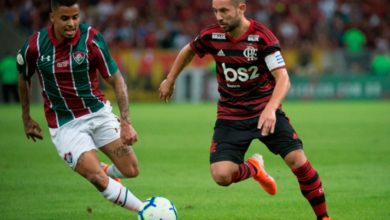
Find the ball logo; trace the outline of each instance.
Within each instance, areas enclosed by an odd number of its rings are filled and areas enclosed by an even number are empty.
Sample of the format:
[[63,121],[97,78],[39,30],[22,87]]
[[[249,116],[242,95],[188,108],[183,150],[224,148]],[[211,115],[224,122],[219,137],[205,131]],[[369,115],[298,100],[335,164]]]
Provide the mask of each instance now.
[[242,82],[246,82],[246,81],[254,79],[260,76],[260,75],[258,72],[258,67],[256,66],[252,66],[248,68],[241,67],[237,69],[238,70],[232,68],[226,67],[226,63],[222,63],[223,71],[226,81],[230,82],[234,82],[238,80]]
[[257,49],[252,46],[248,46],[244,51],[243,54],[248,60],[249,61],[253,61],[257,60]]

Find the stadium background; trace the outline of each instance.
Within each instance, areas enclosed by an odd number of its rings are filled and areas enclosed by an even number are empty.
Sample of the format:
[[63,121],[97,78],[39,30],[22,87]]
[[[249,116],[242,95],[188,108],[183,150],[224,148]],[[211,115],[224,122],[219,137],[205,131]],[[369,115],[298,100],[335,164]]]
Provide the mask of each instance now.
[[[261,21],[270,27],[280,39],[283,51],[293,83],[287,99],[381,99],[390,97],[390,55],[389,51],[390,27],[390,4],[385,0],[364,1],[360,0],[283,0],[279,1],[263,0],[248,0],[247,16]],[[153,0],[137,1],[115,0],[81,0],[82,20],[94,26],[103,33],[113,55],[126,78],[132,99],[139,101],[156,101],[158,97],[158,86],[168,71],[179,49],[193,38],[200,29],[215,21],[208,1],[172,0]],[[1,15],[0,23],[1,27],[0,40],[7,43],[1,45],[0,58],[8,54],[15,54],[27,36],[45,26],[49,25],[48,18],[50,7],[46,0],[2,0],[0,8]],[[175,97],[176,101],[186,101],[197,102],[205,100],[213,100],[217,98],[213,63],[210,56],[203,59],[196,59],[179,79]],[[39,102],[39,92],[35,91],[34,100]],[[112,95],[108,90],[108,97]]]
[[[390,220],[390,174],[390,147],[389,37],[390,17],[388,0],[355,1],[351,0],[279,0],[248,0],[248,16],[265,22],[280,38],[293,85],[283,106],[305,143],[305,151],[321,175],[327,195],[329,211],[334,219],[351,220]],[[201,27],[214,21],[209,1],[171,0],[118,1],[96,0],[81,1],[84,20],[101,30],[109,44],[112,52],[127,80],[131,99],[136,102],[131,103],[132,120],[141,138],[134,147],[140,162],[141,175],[134,179],[122,179],[123,183],[142,199],[155,195],[163,195],[175,202],[181,219],[243,220],[252,219],[274,220],[285,219],[308,220],[313,219],[313,214],[297,188],[297,182],[278,156],[273,156],[260,142],[253,142],[247,156],[257,151],[265,156],[267,168],[278,182],[279,192],[275,197],[267,196],[254,181],[248,181],[225,188],[216,186],[209,174],[208,153],[216,107],[215,80],[211,58],[196,59],[179,79],[175,96],[176,101],[166,104],[158,101],[158,87],[180,47],[189,40]],[[102,220],[113,219],[136,219],[136,214],[110,204],[85,181],[66,167],[52,144],[45,121],[38,86],[34,85],[34,102],[31,106],[31,116],[40,123],[44,134],[43,141],[33,142],[25,138],[19,104],[3,104],[0,96],[0,219],[14,220],[37,219],[47,220],[88,219]],[[8,53],[13,57],[28,35],[46,25],[49,8],[48,0],[0,0],[0,60]],[[108,163],[109,159],[100,154],[102,160]]]

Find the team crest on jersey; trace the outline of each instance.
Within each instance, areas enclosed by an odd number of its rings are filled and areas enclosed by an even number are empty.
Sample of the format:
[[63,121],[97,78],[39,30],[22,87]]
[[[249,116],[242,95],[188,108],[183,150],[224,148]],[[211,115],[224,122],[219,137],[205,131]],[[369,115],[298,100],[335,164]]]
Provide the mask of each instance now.
[[248,35],[248,41],[251,42],[259,42],[260,40],[260,36],[258,35]]
[[85,53],[80,51],[77,51],[72,54],[74,60],[79,64],[80,64],[84,61],[85,57]]
[[226,34],[224,33],[212,33],[212,39],[225,40],[226,38]]
[[67,163],[72,164],[73,162],[73,157],[71,152],[66,153],[64,155],[64,159]]
[[249,46],[244,50],[243,54],[247,59],[249,61],[254,61],[258,59],[257,57],[257,53],[258,49],[253,47],[254,46]]

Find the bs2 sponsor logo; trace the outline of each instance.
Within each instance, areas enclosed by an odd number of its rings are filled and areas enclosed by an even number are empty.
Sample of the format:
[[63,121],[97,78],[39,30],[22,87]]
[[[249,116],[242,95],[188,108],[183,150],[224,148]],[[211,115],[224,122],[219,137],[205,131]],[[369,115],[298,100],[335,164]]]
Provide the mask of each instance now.
[[259,77],[260,75],[258,72],[258,67],[256,66],[252,66],[248,68],[241,67],[237,69],[235,69],[227,67],[225,63],[222,63],[223,71],[226,81],[230,82],[234,82],[238,80],[242,82],[246,82],[246,81],[254,79]]

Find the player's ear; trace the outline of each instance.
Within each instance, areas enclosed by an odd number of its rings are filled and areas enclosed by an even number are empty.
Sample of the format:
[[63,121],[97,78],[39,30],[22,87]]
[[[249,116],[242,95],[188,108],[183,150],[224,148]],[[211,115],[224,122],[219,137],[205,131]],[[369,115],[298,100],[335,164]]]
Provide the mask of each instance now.
[[243,13],[246,11],[246,4],[244,3],[239,3],[239,6],[238,7],[242,14]]
[[51,24],[52,23],[54,23],[54,13],[52,12],[50,12],[49,16]]

